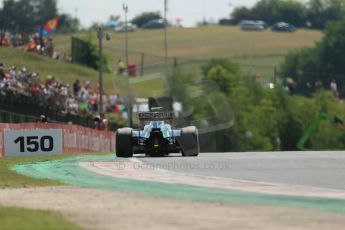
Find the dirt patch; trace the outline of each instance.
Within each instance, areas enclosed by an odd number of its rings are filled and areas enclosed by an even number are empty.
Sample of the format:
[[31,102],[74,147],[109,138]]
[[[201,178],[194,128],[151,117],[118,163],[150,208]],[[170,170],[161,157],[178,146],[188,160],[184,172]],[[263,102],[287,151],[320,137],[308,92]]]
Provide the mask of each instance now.
[[81,188],[69,187],[45,187],[43,188],[8,189],[0,189],[0,205],[59,211],[65,214],[68,219],[78,224],[85,229],[103,230],[124,229],[151,229],[155,230],[168,229],[273,229],[344,229],[345,223],[345,214],[280,207],[244,205],[228,203],[193,202],[161,197],[155,197],[127,192]]

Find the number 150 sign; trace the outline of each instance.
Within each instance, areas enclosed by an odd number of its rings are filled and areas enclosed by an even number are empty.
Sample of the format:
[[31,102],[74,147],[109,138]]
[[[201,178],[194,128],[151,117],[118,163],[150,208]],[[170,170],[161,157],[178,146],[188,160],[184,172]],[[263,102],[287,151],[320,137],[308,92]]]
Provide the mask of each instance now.
[[4,140],[5,156],[23,156],[37,155],[62,154],[62,134],[61,130],[57,129],[38,129],[36,130],[11,130],[5,131],[4,136]]

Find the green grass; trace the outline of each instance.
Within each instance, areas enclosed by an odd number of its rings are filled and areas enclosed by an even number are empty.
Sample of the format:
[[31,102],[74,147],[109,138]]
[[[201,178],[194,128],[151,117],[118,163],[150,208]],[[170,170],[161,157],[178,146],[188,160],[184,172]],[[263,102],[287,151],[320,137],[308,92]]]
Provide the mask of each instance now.
[[54,186],[63,185],[63,183],[57,181],[41,179],[36,179],[29,177],[24,176],[15,172],[10,169],[16,165],[20,164],[24,164],[36,162],[41,162],[55,160],[68,158],[72,156],[79,156],[76,154],[71,154],[69,155],[58,155],[44,156],[22,157],[4,157],[0,158],[0,188],[16,188],[31,187]]
[[[273,54],[284,54],[288,51],[296,48],[312,46],[323,37],[321,31],[307,30],[299,30],[294,33],[275,33],[268,30],[262,32],[252,31],[254,32],[242,31],[236,26],[231,27],[215,26],[209,26],[205,27],[180,29],[182,28],[168,28],[168,48],[170,57],[174,57],[196,59],[207,59],[217,57],[221,57],[228,58],[242,56],[251,56]],[[145,53],[164,57],[163,30],[139,30],[129,34],[129,50],[139,52],[130,58],[137,59],[141,53]],[[118,49],[124,50],[125,41],[124,40],[124,33],[117,33],[110,31],[112,40],[104,42],[105,52],[116,60],[116,56],[123,58],[123,53],[119,53]],[[70,52],[70,36],[58,35],[54,37],[56,49],[68,53]],[[94,37],[96,42],[96,31]],[[157,56],[155,62],[159,60]],[[146,57],[152,59],[155,57]],[[159,61],[164,62],[164,60]]]
[[[232,58],[237,57],[233,60],[241,64],[245,73],[258,73],[268,80],[273,77],[274,68],[283,60],[283,56],[289,51],[303,47],[311,47],[323,37],[322,32],[313,30],[298,30],[294,33],[276,33],[269,30],[263,31],[241,31],[238,26],[208,26],[196,28],[168,28],[168,51],[169,57],[178,57],[179,61],[186,63],[190,60],[206,60],[212,58]],[[129,60],[140,66],[142,59],[142,53],[145,53],[144,60],[144,65],[151,65],[159,63],[164,64],[164,35],[163,30],[138,30],[129,34]],[[120,58],[124,59],[125,55],[123,51],[125,46],[124,33],[116,33],[110,30],[111,40],[104,42],[104,52],[111,58],[110,67],[112,69],[116,68],[116,61]],[[56,49],[66,53],[70,53],[70,36],[60,35],[55,35],[54,40],[56,45]],[[190,62],[190,65],[182,65],[187,69],[198,69],[202,62],[197,65]],[[257,65],[257,67],[248,67],[248,65]],[[94,38],[96,43],[96,32],[94,32]]]
[[73,230],[82,229],[68,221],[66,221],[60,213],[49,211],[45,211],[33,210],[18,208],[4,207],[0,206],[0,221],[1,225],[0,228],[3,230],[11,230],[15,229],[28,230],[57,230],[61,229],[68,230]]
[[[144,97],[157,96],[161,96],[165,94],[167,90],[167,84],[164,77],[160,74],[156,74],[152,75],[148,75],[143,77],[135,78],[130,79],[130,84],[133,91],[136,96]],[[148,92],[147,89],[151,89]]]
[[258,57],[252,57],[236,58],[232,60],[240,64],[243,73],[247,75],[260,75],[262,79],[262,81],[268,83],[266,82],[272,81],[272,80],[274,76],[275,66],[277,69],[279,65],[283,62],[284,58],[284,56],[279,56],[281,55],[273,56],[265,56],[260,58]]
[[[51,230],[58,229],[80,229],[79,227],[65,220],[61,214],[56,212],[32,210],[19,208],[5,207],[0,206],[0,229],[5,230],[17,229],[34,230],[47,229]],[[55,155],[53,156],[23,157],[6,157],[0,158],[0,189],[9,188],[41,187],[44,186],[56,186],[63,185],[63,183],[57,181],[45,179],[35,179],[21,175],[11,170],[12,167],[18,164],[47,161],[67,158],[71,155]]]

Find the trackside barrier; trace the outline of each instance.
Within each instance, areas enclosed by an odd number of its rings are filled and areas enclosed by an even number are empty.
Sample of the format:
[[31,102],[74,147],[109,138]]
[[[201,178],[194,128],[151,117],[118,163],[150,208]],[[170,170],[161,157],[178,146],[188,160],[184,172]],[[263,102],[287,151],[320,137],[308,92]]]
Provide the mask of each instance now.
[[[47,140],[39,140],[40,136],[40,133],[48,133],[56,132],[61,134],[56,142],[62,144],[62,154],[74,153],[97,152],[115,152],[115,132],[101,131],[74,125],[35,123],[28,123],[14,124],[0,123],[0,157],[5,156],[6,150],[5,148],[9,148],[9,143],[5,143],[5,135],[6,139],[14,133],[23,133],[23,137],[17,138],[16,143],[24,149],[26,143],[31,153],[30,155],[35,155],[35,148],[39,149],[40,142],[44,149],[48,151],[50,147],[50,139],[54,141],[49,135]],[[25,133],[33,133],[36,135],[30,139],[25,139]]]

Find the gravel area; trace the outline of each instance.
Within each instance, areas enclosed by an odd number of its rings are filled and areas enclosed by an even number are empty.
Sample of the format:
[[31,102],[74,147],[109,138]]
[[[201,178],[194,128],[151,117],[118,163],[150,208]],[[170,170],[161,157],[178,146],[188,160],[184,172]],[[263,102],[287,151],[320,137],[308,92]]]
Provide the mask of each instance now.
[[344,229],[345,223],[345,214],[281,207],[244,205],[232,203],[218,203],[187,201],[161,197],[150,196],[121,191],[104,190],[60,186],[58,187],[26,188],[20,189],[0,189],[0,205],[30,208],[35,209],[50,210],[62,212],[67,218],[85,229],[101,230],[126,229],[151,229],[155,230],[168,229],[253,229],[329,229]]

